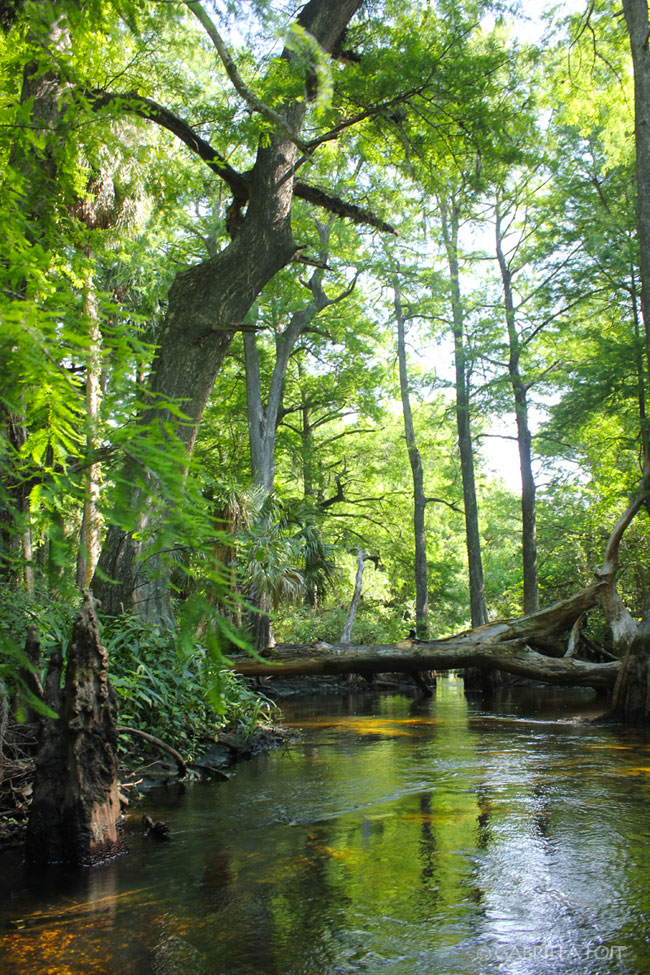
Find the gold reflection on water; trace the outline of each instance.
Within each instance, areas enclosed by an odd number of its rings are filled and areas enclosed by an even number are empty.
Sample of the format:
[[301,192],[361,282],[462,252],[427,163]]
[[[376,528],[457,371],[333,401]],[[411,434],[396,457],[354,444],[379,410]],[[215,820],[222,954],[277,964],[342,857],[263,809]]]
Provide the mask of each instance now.
[[[131,908],[142,917],[146,911],[164,903],[159,896],[153,896],[147,887],[120,892],[116,888],[116,877],[112,870],[104,871],[99,868],[91,875],[87,896],[82,900],[70,900],[67,904],[59,902],[54,909],[35,911],[5,923],[9,932],[0,939],[6,972],[12,975],[76,975],[82,972],[86,975],[106,972],[107,941],[112,951],[122,948],[127,955],[131,939],[129,935],[118,940],[112,927],[117,905]],[[84,958],[78,958],[80,950]]]
[[[468,719],[464,701],[441,729],[428,713],[409,714],[407,701],[400,716],[396,702],[385,706],[391,714],[308,717],[295,723],[315,733],[289,756],[266,756],[250,779],[244,772],[217,792],[198,786],[178,814],[185,826],[159,856],[147,860],[135,883],[155,876],[154,885],[116,893],[117,871],[98,872],[74,901],[52,903],[51,912],[35,911],[14,919],[23,928],[5,933],[0,969],[10,975],[144,975],[163,972],[218,975],[238,971],[267,975],[364,970],[394,972],[437,971],[479,975],[509,959],[495,954],[493,966],[476,963],[481,946],[508,944],[525,953],[528,946],[602,938],[605,920],[613,940],[629,916],[643,916],[648,844],[639,845],[639,866],[628,857],[620,833],[620,822],[645,823],[647,745],[618,743],[598,730],[577,737],[565,724],[556,734],[544,728],[531,732],[526,722]],[[387,960],[405,958],[402,967],[391,967]],[[595,975],[583,967],[578,975]]]
[[415,728],[427,728],[437,723],[437,719],[432,717],[425,720],[418,718],[393,719],[372,717],[363,715],[344,717],[334,721],[313,719],[300,721],[300,726],[304,728],[321,729],[331,728],[343,732],[353,732],[360,736],[384,735],[389,736],[411,736]]

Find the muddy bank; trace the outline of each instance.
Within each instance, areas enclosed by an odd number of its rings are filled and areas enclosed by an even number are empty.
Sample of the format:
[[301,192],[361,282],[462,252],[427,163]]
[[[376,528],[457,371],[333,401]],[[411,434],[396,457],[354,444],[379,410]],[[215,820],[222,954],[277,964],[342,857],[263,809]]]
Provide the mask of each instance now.
[[[137,747],[130,746],[120,754],[120,799],[124,813],[137,806],[138,800],[149,790],[161,785],[186,782],[198,779],[213,780],[226,779],[235,773],[237,765],[260,753],[285,744],[291,738],[290,733],[280,727],[261,725],[251,733],[236,729],[221,733],[214,739],[205,739],[199,743],[196,760],[188,760],[186,774],[180,778],[176,762],[153,745],[138,741]],[[34,770],[34,755],[38,732],[37,725],[27,726],[23,724],[7,730],[4,776],[0,785],[0,852],[21,847],[24,843],[31,799]]]
[[186,761],[186,771],[179,775],[178,764],[154,745],[138,742],[143,748],[132,748],[121,756],[120,781],[123,791],[134,790],[128,794],[131,799],[136,798],[140,792],[169,781],[204,779],[227,779],[233,774],[237,764],[285,743],[289,734],[280,727],[262,724],[251,733],[236,728],[221,732],[213,738],[203,738],[196,749],[196,758]]

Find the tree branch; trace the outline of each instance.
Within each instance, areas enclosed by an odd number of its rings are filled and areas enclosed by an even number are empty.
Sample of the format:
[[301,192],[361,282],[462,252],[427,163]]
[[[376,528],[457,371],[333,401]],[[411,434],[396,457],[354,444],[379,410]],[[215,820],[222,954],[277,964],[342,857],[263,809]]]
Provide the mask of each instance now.
[[197,0],[186,0],[186,4],[202,25],[213,44],[235,89],[247,103],[252,110],[261,115],[281,130],[304,152],[308,153],[309,149],[305,142],[291,129],[285,118],[257,97],[242,79],[230,54],[213,21]]
[[435,497],[425,497],[425,503],[439,503],[448,506],[452,510],[458,513],[463,513],[463,510],[457,506],[455,502],[450,502],[444,499],[439,498]]
[[[334,140],[344,131],[360,122],[384,112],[388,109],[402,103],[415,95],[420,94],[425,90],[426,86],[422,85],[405,92],[401,93],[388,100],[369,107],[349,118],[342,121],[322,135],[306,142],[306,149],[311,153],[319,146],[325,142]],[[298,166],[305,160],[300,160]]]
[[[95,111],[113,105],[159,125],[172,133],[196,155],[205,162],[212,171],[227,183],[235,198],[243,203],[248,200],[250,193],[248,174],[240,173],[227,163],[223,156],[204,139],[184,120],[160,104],[133,91],[124,93],[113,93],[95,89],[87,89],[81,92]],[[336,215],[358,224],[371,226],[381,231],[397,235],[396,228],[375,216],[372,212],[331,194],[320,188],[302,181],[295,181],[294,186],[294,196]]]
[[638,512],[645,504],[650,494],[650,458],[646,458],[638,492],[632,498],[612,530],[608,540],[602,566],[595,571],[596,580],[605,584],[602,595],[602,606],[608,623],[612,631],[615,648],[627,650],[636,632],[637,626],[618,591],[616,578],[618,570],[620,544],[624,534]]
[[356,223],[372,226],[381,231],[397,236],[398,232],[393,226],[380,219],[371,212],[354,204],[344,201],[339,197],[331,195],[320,188],[301,181],[296,181],[294,185],[294,196],[320,207],[338,216],[349,219]]
[[87,99],[94,111],[114,105],[139,117],[153,122],[168,130],[182,142],[214,172],[225,181],[237,198],[246,201],[249,196],[249,183],[246,175],[242,175],[226,162],[223,156],[205,140],[184,120],[160,104],[133,91],[122,93],[115,93],[94,89],[86,89],[81,94]]

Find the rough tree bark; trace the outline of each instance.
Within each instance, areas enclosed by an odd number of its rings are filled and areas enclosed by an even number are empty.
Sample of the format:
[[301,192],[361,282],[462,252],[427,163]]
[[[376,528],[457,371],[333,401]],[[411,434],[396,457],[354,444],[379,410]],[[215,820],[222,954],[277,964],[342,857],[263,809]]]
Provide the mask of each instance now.
[[523,599],[524,614],[535,612],[539,606],[536,527],[536,487],[532,468],[531,435],[528,418],[528,389],[522,378],[520,368],[521,346],[516,325],[516,314],[512,286],[512,272],[503,248],[502,214],[497,202],[496,213],[496,251],[502,282],[509,349],[508,369],[515,407],[522,490],[521,497],[522,525]]
[[487,622],[488,616],[485,593],[475,481],[473,449],[471,433],[469,388],[468,384],[465,327],[460,288],[460,275],[458,253],[459,212],[455,202],[449,203],[439,196],[443,237],[450,275],[451,289],[452,323],[455,355],[456,389],[456,411],[464,502],[472,626],[477,627]]
[[[300,98],[284,107],[283,115],[286,127],[275,131],[268,144],[260,144],[254,166],[247,178],[248,205],[230,245],[213,257],[178,274],[170,290],[168,309],[151,375],[150,388],[153,403],[159,396],[180,402],[188,420],[180,425],[173,415],[155,409],[145,421],[156,417],[171,422],[190,457],[203,411],[235,331],[240,328],[249,309],[265,285],[297,253],[291,226],[291,208],[294,185],[294,168],[299,156],[297,146],[285,132],[300,133],[308,101]],[[150,527],[150,514],[146,504],[147,480],[142,487],[135,488],[131,508],[138,513],[138,523],[130,533],[113,526],[108,532],[93,585],[105,612],[119,615],[125,608],[166,620],[169,614],[164,579],[146,573],[143,541]],[[298,15],[297,23],[311,34],[325,51],[332,51],[362,0],[310,0]],[[285,50],[284,57],[291,59],[291,53]]]
[[62,861],[78,865],[91,864],[123,852],[124,844],[118,824],[119,814],[117,744],[117,703],[108,675],[108,657],[100,641],[94,601],[87,592],[74,626],[72,642],[68,651],[64,690],[60,692],[60,658],[55,659],[48,680],[49,703],[59,714],[59,718],[44,718],[36,766],[33,799],[28,822],[27,855],[31,861],[42,863]]
[[428,639],[428,579],[425,518],[427,501],[424,490],[422,462],[416,439],[410,402],[405,343],[405,324],[398,278],[396,274],[393,280],[394,302],[397,326],[397,345],[400,385],[406,442],[412,474],[413,486],[413,512],[415,559],[414,565],[416,598],[416,635],[418,639]]

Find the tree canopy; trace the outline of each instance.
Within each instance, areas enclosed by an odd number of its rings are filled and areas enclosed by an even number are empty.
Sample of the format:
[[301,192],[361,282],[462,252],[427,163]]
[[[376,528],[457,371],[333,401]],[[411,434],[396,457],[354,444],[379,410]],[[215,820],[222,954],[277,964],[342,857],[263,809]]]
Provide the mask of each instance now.
[[72,606],[90,584],[111,624],[169,629],[185,654],[201,644],[217,659],[238,647],[339,640],[352,594],[358,550],[371,557],[355,622],[354,643],[398,642],[413,628],[438,639],[470,625],[532,612],[591,583],[598,566],[609,596],[585,624],[580,653],[591,662],[627,651],[648,599],[649,338],[647,177],[638,122],[647,82],[647,11],[643,3],[592,0],[574,14],[555,9],[528,31],[532,12],[502,1],[309,0],[300,10],[274,0],[232,4],[26,1],[5,8],[0,39],[0,207],[5,243],[0,269],[0,559],[5,605],[0,680],[19,685],[25,624],[38,616],[45,648],[59,644],[52,604]]

